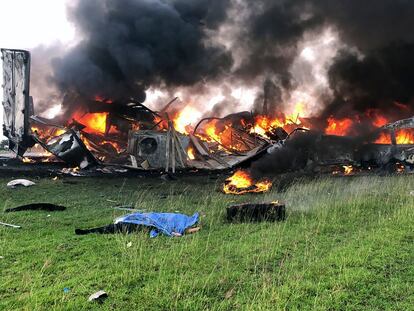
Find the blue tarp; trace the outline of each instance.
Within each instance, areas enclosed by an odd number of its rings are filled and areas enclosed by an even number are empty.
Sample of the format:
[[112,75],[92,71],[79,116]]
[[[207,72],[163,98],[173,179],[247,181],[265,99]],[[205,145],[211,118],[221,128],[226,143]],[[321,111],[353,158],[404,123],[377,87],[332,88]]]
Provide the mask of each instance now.
[[142,225],[154,228],[150,233],[150,236],[153,237],[157,236],[161,232],[168,236],[173,236],[173,233],[178,233],[182,235],[184,234],[186,229],[189,228],[197,223],[199,218],[198,212],[191,216],[175,213],[133,213],[117,218],[114,223],[130,223],[135,224]]

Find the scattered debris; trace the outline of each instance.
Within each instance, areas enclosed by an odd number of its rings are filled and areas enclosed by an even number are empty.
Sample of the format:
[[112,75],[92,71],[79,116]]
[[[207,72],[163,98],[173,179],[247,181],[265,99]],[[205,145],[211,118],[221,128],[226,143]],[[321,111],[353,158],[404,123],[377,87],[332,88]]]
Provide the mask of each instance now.
[[35,183],[29,180],[25,179],[15,179],[17,180],[13,180],[7,183],[7,187],[11,188],[15,188],[19,186],[22,186],[27,187],[35,185]]
[[77,167],[73,168],[64,168],[60,170],[60,173],[66,175],[75,176],[73,177],[77,177],[84,176],[80,173],[79,172],[79,168]]
[[89,296],[88,301],[100,301],[102,302],[106,297],[107,299],[108,295],[105,291],[101,290]]
[[285,220],[286,215],[286,211],[285,204],[276,201],[269,203],[247,203],[232,205],[227,208],[227,220],[230,221],[280,221]]
[[173,181],[178,179],[172,175],[168,173],[164,173],[166,174],[162,174],[160,178],[164,181]]
[[[63,106],[77,103],[79,109],[61,117],[59,122],[34,115],[33,100],[29,94],[31,57],[28,51],[8,49],[1,49],[4,60],[3,72],[5,79],[3,90],[4,96],[4,134],[9,140],[10,150],[14,151],[25,163],[34,163],[44,161],[63,162],[69,166],[82,170],[101,166],[101,173],[115,173],[106,169],[108,165],[116,166],[123,170],[136,170],[140,171],[159,170],[175,173],[177,169],[195,169],[218,170],[232,167],[248,160],[267,148],[269,144],[268,139],[263,139],[250,131],[252,115],[248,112],[241,114],[246,120],[232,124],[232,118],[204,118],[193,128],[186,128],[186,120],[181,118],[179,112],[174,112],[170,119],[168,109],[178,98],[174,98],[158,112],[152,110],[141,103],[130,100],[118,100],[98,98],[84,98],[80,95],[69,91],[63,99]],[[79,176],[79,171],[64,171],[63,173]],[[41,146],[44,150],[38,150],[32,155],[31,149]]]
[[412,190],[408,193],[412,196],[414,196],[414,190]]
[[145,170],[146,170],[150,169],[150,165],[148,161],[149,160],[146,160],[141,163],[141,167]]
[[54,211],[62,211],[67,209],[65,208],[67,207],[49,203],[35,203],[31,204],[23,205],[17,207],[6,209],[5,212],[15,212],[22,211],[35,210]]
[[232,288],[231,289],[227,291],[225,295],[225,299],[229,299],[234,295],[235,291],[235,290],[236,289]]
[[133,207],[135,206],[129,205],[123,205],[119,206],[115,206],[112,208],[116,210],[129,211],[136,211],[138,210]]
[[128,242],[126,246],[128,248],[130,248],[132,246],[132,242]]
[[[318,131],[314,151],[309,153],[302,147],[297,155],[306,165],[307,169],[318,169],[323,166],[338,166],[331,172],[336,175],[355,175],[366,169],[372,172],[371,167],[389,168],[394,173],[410,173],[414,167],[414,117],[381,126],[373,124],[373,138],[355,146],[355,137],[350,136],[338,119],[327,118],[328,127],[321,129],[319,121],[314,123],[310,118],[302,118],[299,114],[270,116],[265,98],[262,112],[240,111],[221,118],[213,116],[201,119],[195,126],[190,125],[184,111],[168,109],[179,99],[173,99],[157,112],[132,99],[90,97],[86,98],[72,90],[67,93],[60,104],[77,108],[53,120],[36,116],[33,101],[29,91],[31,58],[30,52],[16,49],[1,49],[3,61],[3,105],[4,109],[3,134],[9,141],[9,150],[14,152],[19,160],[33,167],[33,163],[50,162],[68,165],[59,173],[74,176],[86,176],[89,169],[105,174],[133,172],[163,171],[168,172],[202,170],[211,171],[229,169],[248,164],[266,153],[272,154],[288,146],[291,137],[300,132]],[[230,178],[223,189],[226,193],[238,194],[267,191],[271,184],[267,181],[259,181],[241,190]],[[301,171],[301,161],[292,168]],[[163,180],[171,180],[167,175],[162,175]]]
[[79,133],[72,129],[60,129],[65,131],[63,133],[50,139],[45,141],[34,133],[33,134],[34,139],[44,148],[49,152],[58,158],[70,165],[76,167],[83,169],[97,164],[98,162],[94,156],[87,148],[85,144],[82,140]]
[[105,234],[112,234],[119,233],[128,234],[142,231],[148,227],[146,227],[141,225],[126,223],[119,223],[115,224],[110,224],[105,226],[87,229],[75,229],[75,234],[78,235],[84,235],[92,233]]
[[0,222],[0,225],[14,228],[21,228],[21,226],[17,225],[15,225],[7,223]]
[[68,293],[70,290],[71,289],[66,287],[63,289],[64,293]]

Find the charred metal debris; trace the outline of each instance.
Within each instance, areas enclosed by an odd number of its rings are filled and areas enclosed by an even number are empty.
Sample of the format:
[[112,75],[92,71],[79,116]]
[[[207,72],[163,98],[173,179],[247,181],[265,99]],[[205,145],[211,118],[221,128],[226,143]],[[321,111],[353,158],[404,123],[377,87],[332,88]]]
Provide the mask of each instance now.
[[[94,168],[107,173],[124,170],[176,172],[186,170],[223,170],[237,167],[264,155],[274,153],[284,148],[286,142],[300,132],[305,132],[309,129],[298,127],[288,134],[282,127],[270,128],[265,136],[257,135],[251,128],[248,120],[254,118],[250,112],[240,113],[238,122],[233,122],[234,114],[224,118],[206,118],[201,120],[194,129],[186,133],[178,133],[167,111],[174,105],[175,98],[159,111],[153,111],[141,103],[131,100],[121,100],[115,101],[99,98],[85,100],[76,94],[68,93],[64,98],[63,106],[76,102],[82,102],[83,111],[71,111],[69,118],[49,120],[36,115],[32,97],[30,95],[30,52],[22,50],[1,49],[3,64],[3,108],[4,112],[3,133],[9,140],[9,149],[24,162],[36,162],[55,161],[65,163],[67,172],[75,176],[79,170]],[[337,143],[335,136],[321,134],[318,138],[320,145],[329,145],[328,150],[307,155],[309,163],[315,166],[339,166],[387,165],[391,163],[411,167],[414,163],[414,145],[397,145],[395,138],[395,131],[404,128],[414,128],[414,117],[386,125],[381,129],[391,135],[391,144],[382,145],[374,144],[366,144],[356,152],[352,144]],[[93,131],[84,121],[93,122],[84,118],[85,114],[100,114],[100,131]],[[212,125],[220,129],[219,135],[214,131],[208,132]]]

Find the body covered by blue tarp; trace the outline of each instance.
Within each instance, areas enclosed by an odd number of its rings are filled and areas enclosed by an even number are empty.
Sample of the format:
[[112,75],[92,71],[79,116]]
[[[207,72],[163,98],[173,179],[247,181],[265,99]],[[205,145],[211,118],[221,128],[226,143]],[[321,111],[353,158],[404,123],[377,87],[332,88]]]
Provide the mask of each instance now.
[[154,228],[151,232],[149,236],[153,237],[157,236],[159,232],[163,233],[168,236],[172,236],[177,233],[183,235],[188,227],[189,228],[197,223],[199,218],[198,212],[191,216],[175,213],[133,213],[117,218],[114,223],[129,223],[146,226]]

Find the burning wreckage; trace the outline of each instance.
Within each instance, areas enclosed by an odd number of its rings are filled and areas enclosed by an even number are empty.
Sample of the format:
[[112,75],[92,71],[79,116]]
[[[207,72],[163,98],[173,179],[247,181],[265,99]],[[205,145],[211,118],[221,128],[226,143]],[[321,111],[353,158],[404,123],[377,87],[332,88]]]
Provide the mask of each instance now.
[[[177,131],[176,119],[170,118],[168,110],[177,99],[176,97],[160,111],[153,111],[141,103],[128,100],[116,101],[99,98],[86,100],[75,94],[67,93],[63,100],[63,105],[76,102],[79,109],[58,120],[49,120],[35,115],[33,100],[29,93],[30,79],[30,55],[28,51],[2,49],[4,83],[3,87],[4,97],[4,116],[3,133],[9,140],[9,148],[24,162],[49,161],[62,161],[74,169],[86,169],[99,166],[110,167],[116,166],[136,170],[163,170],[174,173],[179,169],[221,170],[232,168],[266,150],[269,146],[268,140],[246,132],[243,127],[230,127],[231,118],[209,118],[201,120],[192,133],[185,130]],[[27,149],[40,147],[46,150],[36,157],[26,155]]]
[[[291,163],[274,172],[281,173],[285,170],[327,168],[334,174],[349,174],[365,168],[369,170],[376,167],[391,167],[399,171],[409,168],[414,164],[414,137],[411,130],[414,126],[414,117],[378,127],[373,141],[361,140],[338,133],[335,129],[342,124],[340,120],[328,120],[329,126],[325,131],[314,134],[312,124],[299,116],[271,118],[264,114],[255,114],[248,112],[233,114],[223,118],[212,117],[203,119],[193,128],[180,123],[179,112],[173,111],[175,98],[159,111],[154,111],[139,102],[128,100],[115,100],[102,98],[86,99],[68,91],[63,100],[63,107],[77,107],[76,110],[66,112],[65,116],[50,120],[35,115],[35,108],[29,91],[30,81],[30,53],[23,50],[2,49],[4,83],[3,88],[3,106],[4,110],[3,133],[9,140],[9,147],[23,162],[56,161],[64,162],[68,167],[62,171],[73,175],[80,170],[99,169],[104,172],[127,170],[151,170],[171,172],[187,170],[224,170],[247,165],[254,160],[266,158],[266,161],[279,161],[273,154],[289,157]],[[255,183],[247,171],[238,170],[234,175],[226,180],[223,191],[227,193],[264,192],[270,188],[271,182],[265,179]],[[298,136],[307,141],[312,140],[312,148],[291,148]],[[26,151],[44,149],[35,155]],[[289,147],[294,154],[288,153]],[[265,102],[263,111],[267,110]]]

